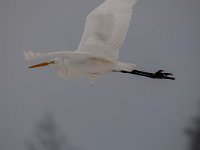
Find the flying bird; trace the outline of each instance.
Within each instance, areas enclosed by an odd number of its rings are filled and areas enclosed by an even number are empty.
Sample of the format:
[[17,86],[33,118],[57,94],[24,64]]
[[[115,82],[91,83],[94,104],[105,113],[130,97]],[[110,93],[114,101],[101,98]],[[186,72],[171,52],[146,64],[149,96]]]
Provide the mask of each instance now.
[[137,70],[136,65],[129,63],[121,62],[118,60],[119,52],[120,48],[124,42],[129,26],[133,10],[133,6],[136,4],[137,0],[106,0],[96,8],[87,16],[84,30],[81,41],[78,47],[75,51],[59,51],[47,53],[41,53],[37,52],[29,51],[24,52],[25,60],[31,61],[40,58],[47,58],[44,62],[34,65],[33,65],[28,68],[34,68],[47,66],[51,66],[56,68],[59,76],[64,79],[70,79],[77,78],[82,76],[90,79],[92,83],[97,78],[105,74],[113,72],[127,73],[137,75],[143,76],[155,79],[168,79],[175,80],[171,73],[167,73],[162,70],[159,70],[153,73]]

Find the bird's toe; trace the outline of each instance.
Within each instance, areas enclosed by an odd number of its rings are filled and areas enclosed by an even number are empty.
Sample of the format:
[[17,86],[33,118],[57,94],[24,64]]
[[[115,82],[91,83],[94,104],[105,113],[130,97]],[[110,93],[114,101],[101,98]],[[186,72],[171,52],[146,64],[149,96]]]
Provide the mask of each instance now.
[[156,72],[155,73],[155,78],[162,79],[168,79],[175,80],[175,78],[174,78],[172,73],[167,73],[163,71],[165,70],[160,70]]

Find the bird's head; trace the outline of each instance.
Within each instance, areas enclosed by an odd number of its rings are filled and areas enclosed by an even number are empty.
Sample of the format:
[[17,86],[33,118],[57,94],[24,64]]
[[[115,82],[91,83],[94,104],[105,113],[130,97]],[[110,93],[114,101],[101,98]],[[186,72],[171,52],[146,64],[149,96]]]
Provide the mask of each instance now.
[[63,65],[64,64],[64,60],[61,58],[57,57],[52,59],[38,64],[30,66],[29,68],[30,68],[33,69],[31,68],[36,68],[48,66],[55,67],[59,67]]

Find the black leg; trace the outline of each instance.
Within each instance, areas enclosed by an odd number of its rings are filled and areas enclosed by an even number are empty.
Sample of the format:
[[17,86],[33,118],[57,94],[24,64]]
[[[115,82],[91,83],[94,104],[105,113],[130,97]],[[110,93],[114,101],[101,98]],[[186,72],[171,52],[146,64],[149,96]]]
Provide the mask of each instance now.
[[138,75],[147,77],[155,79],[168,79],[175,80],[175,78],[171,76],[173,75],[170,73],[166,73],[162,70],[160,70],[154,73],[147,72],[136,70],[134,70],[130,72],[126,71],[121,71],[122,73],[126,73]]

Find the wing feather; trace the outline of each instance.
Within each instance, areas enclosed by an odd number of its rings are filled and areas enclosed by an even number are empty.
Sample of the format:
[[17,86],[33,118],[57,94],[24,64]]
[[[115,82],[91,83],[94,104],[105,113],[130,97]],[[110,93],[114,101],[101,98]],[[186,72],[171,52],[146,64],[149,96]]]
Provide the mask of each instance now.
[[137,1],[138,0],[105,0],[102,4],[95,9],[87,16],[83,35],[81,41],[77,50],[78,51],[93,53],[105,57],[112,59],[117,59],[118,57],[119,50],[123,43],[127,33],[132,15],[133,7]]

